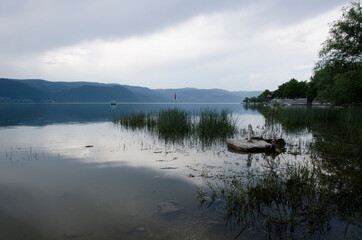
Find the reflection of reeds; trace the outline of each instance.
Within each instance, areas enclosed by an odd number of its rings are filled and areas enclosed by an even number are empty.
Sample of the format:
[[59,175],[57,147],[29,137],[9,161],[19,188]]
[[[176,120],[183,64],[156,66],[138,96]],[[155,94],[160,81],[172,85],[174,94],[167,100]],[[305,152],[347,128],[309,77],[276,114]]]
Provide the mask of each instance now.
[[362,113],[361,109],[351,109],[345,108],[341,109],[333,108],[324,108],[302,107],[278,107],[276,108],[260,107],[257,109],[263,114],[266,119],[267,123],[271,124],[275,122],[279,122],[284,126],[286,130],[290,130],[307,127],[313,129],[338,132],[339,137],[351,142],[357,142],[362,143]]
[[134,129],[147,127],[147,128],[151,129],[154,127],[155,123],[155,122],[151,114],[147,114],[143,112],[138,112],[140,113],[132,113],[128,115],[125,115],[120,118],[116,119],[113,120],[114,123],[119,123],[123,126],[129,128]]
[[141,112],[122,116],[114,121],[115,123],[119,123],[123,126],[130,129],[145,128],[148,130],[155,132],[162,138],[168,140],[174,140],[176,139],[181,140],[187,137],[191,137],[200,139],[203,141],[212,141],[218,139],[225,139],[226,137],[233,136],[237,131],[236,122],[232,117],[231,113],[224,110],[219,112],[208,109],[200,111],[199,113],[182,110],[175,108],[171,109],[163,109],[156,113],[150,113],[146,114]]
[[294,132],[304,128],[314,132],[315,139],[310,145],[311,154],[318,154],[322,159],[325,167],[332,171],[347,174],[360,175],[360,170],[362,167],[361,154],[362,156],[362,113],[361,109],[336,108],[314,108],[292,107],[262,108],[257,109],[264,115],[269,126],[281,123],[284,130]]
[[266,232],[268,237],[277,239],[294,238],[301,235],[305,238],[309,238],[317,233],[322,234],[331,229],[330,220],[336,216],[341,217],[348,223],[356,223],[355,221],[361,213],[359,204],[360,200],[360,190],[357,184],[346,186],[336,178],[323,173],[318,166],[298,166],[292,165],[280,166],[271,163],[269,170],[259,174],[252,173],[246,174],[241,178],[233,177],[225,180],[223,185],[218,184],[214,185],[209,184],[207,189],[198,188],[198,198],[201,204],[208,207],[216,207],[224,210],[225,218],[231,226],[240,226],[241,230],[237,237],[246,229],[251,228]]

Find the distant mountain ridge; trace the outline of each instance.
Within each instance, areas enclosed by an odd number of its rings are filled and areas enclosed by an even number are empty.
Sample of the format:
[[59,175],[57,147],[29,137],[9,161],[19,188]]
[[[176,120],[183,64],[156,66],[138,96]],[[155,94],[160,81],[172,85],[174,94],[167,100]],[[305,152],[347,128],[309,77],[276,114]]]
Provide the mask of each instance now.
[[192,88],[170,89],[151,89],[144,87],[115,84],[110,84],[91,82],[53,82],[40,79],[16,79],[0,78],[0,102],[79,102],[109,102],[113,100],[120,102],[174,102],[174,96],[176,93],[176,101],[187,103],[193,102],[198,103],[240,103],[246,97],[258,96],[262,91],[240,91],[232,92],[220,89],[200,89]]

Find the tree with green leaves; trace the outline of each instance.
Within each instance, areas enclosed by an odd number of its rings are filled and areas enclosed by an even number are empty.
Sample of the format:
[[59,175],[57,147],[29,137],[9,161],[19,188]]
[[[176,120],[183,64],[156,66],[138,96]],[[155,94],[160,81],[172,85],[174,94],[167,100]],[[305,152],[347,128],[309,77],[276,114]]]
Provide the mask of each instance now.
[[250,104],[250,98],[249,97],[245,97],[243,101],[243,102],[248,104],[249,102]]
[[342,9],[343,13],[341,18],[333,23],[331,28],[329,32],[329,36],[323,44],[323,46],[319,54],[321,58],[317,66],[323,68],[329,65],[355,63],[361,63],[362,57],[362,14],[361,1],[351,2],[349,6]]
[[279,85],[277,90],[273,91],[272,95],[274,99],[275,98],[284,98],[285,96],[284,97],[284,92],[286,87],[286,83],[282,83],[284,84]]
[[315,73],[311,80],[311,85],[316,96],[321,100],[327,100],[337,105],[350,104],[362,104],[362,99],[361,95],[362,89],[362,13],[361,0],[351,2],[351,3],[342,9],[343,14],[340,19],[334,22],[331,26],[327,40],[323,44],[320,54],[320,58],[315,67]]
[[278,89],[273,92],[272,95],[275,98],[304,98],[307,96],[308,84],[306,81],[299,81],[293,78],[291,80],[278,86]]
[[257,101],[260,102],[267,102],[268,100],[268,96],[272,94],[271,91],[270,92],[267,88],[264,92],[257,97]]

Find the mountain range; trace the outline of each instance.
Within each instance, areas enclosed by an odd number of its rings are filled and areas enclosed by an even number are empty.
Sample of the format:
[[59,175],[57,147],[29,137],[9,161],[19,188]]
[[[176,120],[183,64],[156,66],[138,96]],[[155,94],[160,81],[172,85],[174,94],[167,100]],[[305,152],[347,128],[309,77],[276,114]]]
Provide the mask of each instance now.
[[245,97],[249,97],[257,96],[263,92],[259,91],[228,91],[220,89],[201,89],[191,88],[169,89],[151,89],[144,87],[115,84],[110,84],[90,82],[55,82],[38,79],[18,79],[0,78],[0,102],[56,102],[62,103],[79,102],[109,102],[113,101],[122,102],[174,102],[176,97],[176,101],[187,103],[193,102],[198,103],[240,103]]

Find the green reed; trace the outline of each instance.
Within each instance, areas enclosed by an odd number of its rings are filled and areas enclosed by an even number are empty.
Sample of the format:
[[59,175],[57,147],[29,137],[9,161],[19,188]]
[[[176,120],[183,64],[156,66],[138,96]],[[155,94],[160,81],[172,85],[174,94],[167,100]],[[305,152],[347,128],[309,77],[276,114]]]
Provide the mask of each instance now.
[[177,109],[176,107],[172,109],[164,109],[158,112],[156,120],[156,129],[160,135],[166,138],[172,138],[176,136],[177,138],[181,138],[185,137],[189,135],[192,129],[192,125],[191,116],[190,112]]
[[211,138],[211,139],[219,137],[224,138],[233,136],[237,131],[236,120],[231,117],[229,112],[225,110],[219,112],[214,110],[207,109],[202,111],[201,110],[199,121],[195,125],[195,130],[197,135],[201,138],[207,138],[205,139]]
[[236,122],[231,113],[225,110],[219,111],[207,109],[202,110],[199,112],[192,112],[175,108],[170,109],[164,109],[157,112],[146,114],[142,112],[123,115],[113,121],[127,128],[133,129],[142,128],[146,128],[152,132],[156,133],[162,138],[168,140],[181,140],[185,138],[195,138],[204,141],[213,141],[217,139],[225,139],[226,137],[230,137],[236,134],[238,130],[237,127]]
[[[358,220],[361,216],[361,207],[357,204],[361,201],[359,186],[356,182],[347,187],[337,178],[323,172],[319,166],[295,165],[281,165],[269,162],[269,169],[262,173],[248,172],[239,177],[235,176],[224,180],[223,184],[207,184],[207,189],[198,188],[198,199],[201,205],[210,208],[222,209],[226,220],[229,225],[234,227],[238,226],[241,230],[235,238],[239,237],[247,228],[257,229],[265,233],[269,239],[292,239],[298,237],[307,238],[330,231],[332,217],[338,216],[348,223],[358,224]],[[346,227],[346,234],[349,228]]]

